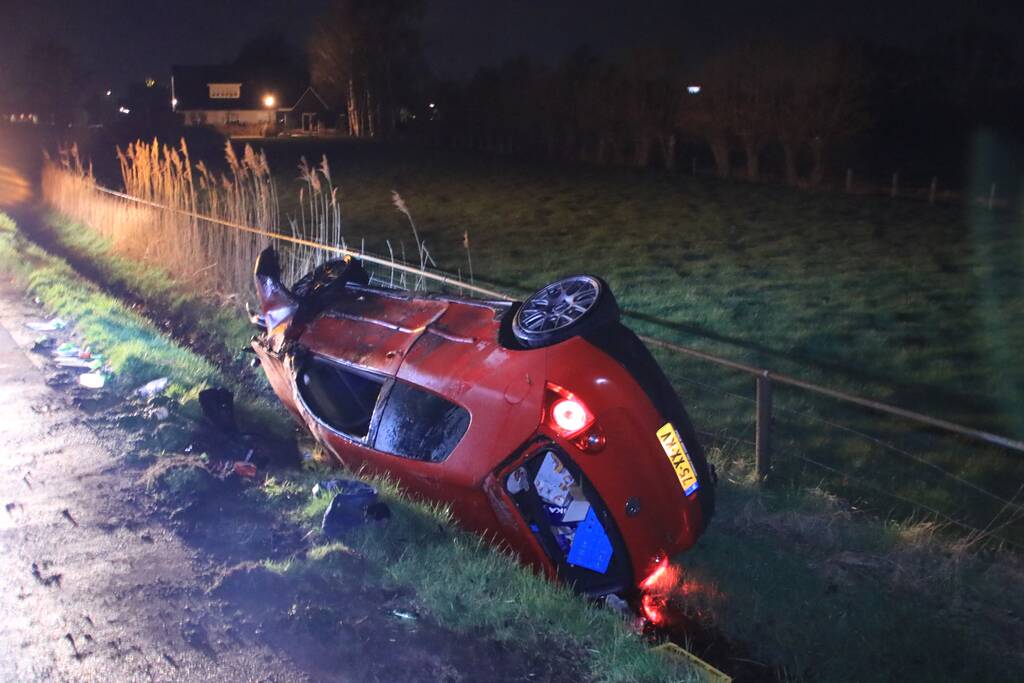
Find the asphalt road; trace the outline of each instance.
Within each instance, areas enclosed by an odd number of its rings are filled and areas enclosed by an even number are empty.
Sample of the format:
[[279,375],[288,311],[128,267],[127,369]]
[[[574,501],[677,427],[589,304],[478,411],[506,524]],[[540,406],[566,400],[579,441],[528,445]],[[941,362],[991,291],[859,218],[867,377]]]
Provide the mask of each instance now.
[[0,588],[0,681],[110,681],[114,680],[263,681],[309,681],[301,663],[290,660],[287,654],[237,635],[223,606],[204,592],[209,580],[201,557],[143,511],[133,472],[116,462],[118,443],[104,443],[85,423],[85,415],[44,382],[45,374],[25,351],[36,334],[24,328],[23,320],[41,316],[19,293],[0,286],[0,441],[3,445],[0,468]]

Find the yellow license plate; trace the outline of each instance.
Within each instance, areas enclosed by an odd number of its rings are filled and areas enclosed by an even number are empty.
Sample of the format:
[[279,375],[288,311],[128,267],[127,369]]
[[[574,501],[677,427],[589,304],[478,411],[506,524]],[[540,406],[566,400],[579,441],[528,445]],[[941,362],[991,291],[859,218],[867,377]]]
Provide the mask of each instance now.
[[674,426],[670,423],[667,423],[656,432],[662,447],[670,461],[685,495],[689,495],[698,489],[699,483],[690,458]]

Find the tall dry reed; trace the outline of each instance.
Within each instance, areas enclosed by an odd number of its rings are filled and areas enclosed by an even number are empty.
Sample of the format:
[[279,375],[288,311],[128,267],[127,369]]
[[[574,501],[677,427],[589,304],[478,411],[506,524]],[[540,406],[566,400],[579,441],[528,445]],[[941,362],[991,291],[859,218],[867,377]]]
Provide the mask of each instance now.
[[[116,253],[163,268],[173,277],[197,292],[244,299],[251,290],[252,266],[260,250],[273,243],[281,254],[284,281],[291,284],[323,261],[338,257],[338,249],[348,249],[343,231],[341,204],[326,155],[315,167],[301,159],[298,216],[288,217],[288,233],[279,232],[280,216],[277,190],[265,155],[246,145],[240,158],[229,142],[225,146],[226,171],[216,175],[203,161],[192,161],[184,138],[177,148],[139,141],[117,150],[125,194],[166,208],[152,207],[100,192],[90,167],[82,163],[76,146],[61,151],[57,159],[47,159],[43,171],[43,196],[56,210],[88,226],[109,240]],[[395,191],[392,202],[408,221],[416,245],[417,265],[420,269],[437,268],[406,204]],[[397,274],[394,268],[369,268],[376,282],[394,287],[426,289],[428,280],[418,275],[409,282],[404,272]],[[300,245],[211,222],[206,217],[287,237],[299,236],[323,247]],[[390,241],[386,242],[392,264],[405,262],[405,244],[400,242],[401,258],[397,260]],[[467,233],[463,242],[469,258]]]

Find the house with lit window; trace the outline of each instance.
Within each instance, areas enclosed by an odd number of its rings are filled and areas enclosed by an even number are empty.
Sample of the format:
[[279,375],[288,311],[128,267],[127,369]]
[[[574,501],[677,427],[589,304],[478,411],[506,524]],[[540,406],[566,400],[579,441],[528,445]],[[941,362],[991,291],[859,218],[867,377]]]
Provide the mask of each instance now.
[[337,128],[337,116],[312,86],[299,84],[263,75],[248,73],[234,66],[199,66],[172,66],[171,89],[171,104],[173,111],[179,114],[186,125],[209,125],[228,135],[272,135],[302,133],[313,134]]

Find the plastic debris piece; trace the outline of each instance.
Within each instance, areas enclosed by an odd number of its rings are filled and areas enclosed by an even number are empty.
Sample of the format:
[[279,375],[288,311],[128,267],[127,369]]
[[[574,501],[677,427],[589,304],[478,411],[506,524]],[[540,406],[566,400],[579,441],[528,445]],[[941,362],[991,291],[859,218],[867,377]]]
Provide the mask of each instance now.
[[575,533],[575,531],[572,527],[562,526],[552,526],[551,530],[563,554],[568,554],[570,551]]
[[240,476],[248,478],[255,478],[257,475],[257,467],[253,464],[249,462],[240,462],[234,462],[233,471]]
[[313,485],[312,492],[312,496],[318,496],[323,494],[334,493],[338,492],[340,484],[340,480],[324,480]]
[[562,523],[574,523],[583,521],[586,517],[590,509],[590,503],[584,500],[573,500],[568,506],[562,517]]
[[514,495],[529,490],[530,486],[527,472],[524,468],[520,467],[508,475],[506,482],[506,488],[509,494]]
[[135,394],[144,398],[151,398],[163,392],[167,387],[169,383],[169,378],[165,377],[162,377],[148,382],[135,390]]
[[55,364],[61,367],[72,368],[81,368],[93,370],[99,369],[99,366],[93,368],[93,363],[94,362],[75,357],[56,357],[53,359]]
[[81,347],[69,342],[64,342],[58,346],[54,351],[54,357],[78,357],[81,351]]
[[569,489],[575,483],[572,476],[560,461],[552,452],[547,452],[533,483],[540,497],[547,502],[560,507],[566,506],[569,498]]
[[612,554],[611,542],[593,509],[589,509],[585,519],[577,528],[567,560],[570,564],[588,569],[602,574],[606,573]]
[[65,327],[67,323],[58,317],[54,317],[49,321],[43,322],[35,321],[25,323],[26,327],[34,331],[42,332],[59,330]]
[[632,615],[632,611],[629,606],[628,602],[616,594],[612,593],[605,596],[605,603],[606,607],[623,615]]
[[41,335],[35,339],[31,348],[31,351],[40,353],[44,351],[48,351],[53,349],[56,343],[55,339],[46,335]]
[[374,487],[359,481],[342,479],[337,481],[338,486],[336,494],[324,514],[321,527],[325,535],[329,537],[336,537],[366,521],[366,508],[376,502],[378,493]]
[[81,386],[91,389],[101,389],[105,384],[106,378],[103,374],[96,372],[88,372],[79,376],[78,381]]
[[405,620],[416,620],[419,618],[417,614],[413,612],[404,610],[394,609],[391,614],[400,619]]

